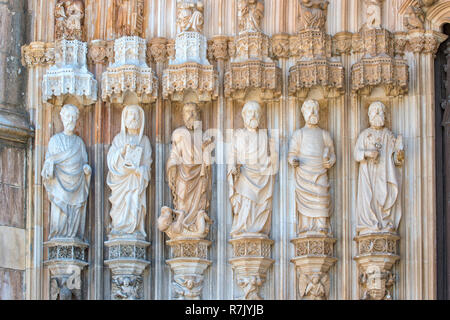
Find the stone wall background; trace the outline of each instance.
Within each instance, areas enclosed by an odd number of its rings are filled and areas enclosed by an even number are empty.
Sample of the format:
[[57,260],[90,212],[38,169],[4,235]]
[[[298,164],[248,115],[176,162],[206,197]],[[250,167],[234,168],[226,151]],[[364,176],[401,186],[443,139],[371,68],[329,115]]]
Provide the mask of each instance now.
[[27,5],[26,1],[18,0],[0,1],[0,299],[25,299],[25,294],[26,246],[26,232],[27,186],[26,171],[28,160],[29,137],[31,133],[28,122],[28,115],[25,108],[26,76],[26,70],[21,63],[21,46],[27,42],[27,17],[26,13]]
[[[334,209],[331,226],[337,239],[335,254],[338,261],[331,271],[331,299],[359,299],[358,269],[353,259],[355,252],[354,231],[357,167],[353,159],[353,147],[360,132],[367,127],[367,107],[372,101],[381,100],[389,109],[388,125],[394,133],[403,135],[406,151],[402,196],[403,216],[400,228],[400,261],[393,270],[397,278],[393,299],[433,299],[436,295],[435,213],[434,130],[434,86],[432,53],[406,52],[410,76],[408,95],[395,98],[386,97],[383,90],[374,90],[370,96],[364,97],[350,93],[350,67],[361,58],[361,54],[342,54],[340,58],[345,68],[346,92],[342,97],[326,99],[320,90],[312,90],[307,97],[319,100],[323,111],[322,125],[331,132],[336,148],[337,164],[330,172]],[[48,236],[49,204],[40,176],[47,143],[52,135],[60,130],[59,109],[42,102],[41,84],[47,65],[38,64],[29,69],[25,105],[35,131],[31,154],[22,142],[24,166],[15,170],[26,172],[23,184],[12,185],[17,189],[23,190],[26,214],[24,226],[15,228],[23,230],[24,248],[30,248],[24,255],[23,265],[11,272],[8,282],[20,283],[22,290],[18,298],[49,299],[49,272],[43,265],[47,255],[42,246]],[[271,239],[276,240],[271,256],[275,260],[261,294],[267,299],[295,299],[297,295],[294,267],[290,260],[294,255],[293,245],[289,241],[295,237],[294,189],[293,170],[287,165],[287,153],[292,133],[302,125],[300,108],[303,101],[288,95],[287,84],[289,70],[295,63],[295,58],[280,58],[277,62],[283,73],[283,93],[280,100],[264,103],[266,127],[279,132],[280,170],[276,181]],[[121,106],[99,102],[83,109],[77,131],[86,143],[93,172],[87,224],[90,247],[88,270],[83,274],[84,296],[88,299],[110,299],[110,273],[102,261],[107,257],[104,248],[109,220],[109,191],[106,185],[106,157],[112,137],[119,132]],[[147,192],[148,198],[147,232],[151,243],[149,254],[151,265],[145,273],[145,299],[171,299],[170,269],[164,262],[169,256],[164,235],[158,231],[155,223],[162,206],[170,205],[171,197],[165,178],[165,163],[168,155],[171,133],[180,123],[180,106],[160,97],[155,104],[143,105],[146,112],[146,133],[150,138],[153,150],[152,181]],[[228,243],[232,217],[228,199],[224,165],[215,165],[213,169],[213,185],[210,214],[214,222],[208,238],[213,244],[210,250],[211,265],[205,277],[204,299],[233,299],[240,295],[228,260],[231,256],[231,247]],[[24,9],[29,7],[30,41],[54,42],[54,0],[28,0],[27,5],[17,1],[0,1],[0,12],[16,9],[24,20]],[[155,37],[175,38],[175,0],[153,0],[145,2],[145,38],[149,41]],[[218,35],[234,36],[237,31],[236,0],[205,0],[205,35],[209,38]],[[262,31],[270,36],[280,33],[295,34],[299,0],[265,0],[265,15]],[[362,0],[331,0],[328,11],[327,32],[332,35],[342,31],[357,32],[364,22]],[[240,115],[243,102],[227,99],[221,88],[218,100],[203,106],[204,128],[241,128]],[[85,27],[88,41],[114,39],[111,18],[111,0],[86,0]],[[400,9],[404,0],[389,0],[384,3],[382,26],[391,31],[404,31]],[[21,95],[13,90],[5,96],[6,105],[13,104],[20,110]],[[99,82],[106,65],[90,64],[90,70]],[[152,66],[160,80],[167,63],[153,62]],[[439,31],[442,20],[427,21],[427,29]],[[213,62],[222,78],[227,61]],[[0,32],[11,29],[7,23],[2,22]],[[221,158],[226,150],[218,148],[215,155]],[[24,29],[16,43],[24,44]],[[28,134],[27,121],[23,120],[24,132]],[[8,72],[3,71],[0,61],[0,78]]]

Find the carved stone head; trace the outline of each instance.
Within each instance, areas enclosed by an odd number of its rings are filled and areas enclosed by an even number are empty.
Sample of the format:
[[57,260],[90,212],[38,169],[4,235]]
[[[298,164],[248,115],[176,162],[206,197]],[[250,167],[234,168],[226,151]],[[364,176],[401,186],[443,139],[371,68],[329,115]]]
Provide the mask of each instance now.
[[369,107],[368,113],[370,126],[374,128],[380,128],[384,127],[385,123],[385,109],[386,109],[385,105],[381,102],[377,101],[377,102],[372,103]]
[[200,109],[197,104],[193,103],[186,103],[183,108],[183,119],[186,127],[191,130],[195,128],[197,122],[197,124],[201,121],[200,116]]
[[69,134],[67,135],[72,135],[76,125],[76,123],[79,117],[79,111],[77,107],[73,105],[69,104],[63,106],[60,112],[61,119],[64,126],[64,133]]
[[248,101],[244,106],[242,111],[242,115],[244,122],[246,128],[254,130],[258,128],[260,123],[261,113],[262,113],[261,108],[258,102],[256,101]]
[[317,125],[319,121],[319,103],[315,100],[306,100],[303,105],[301,109],[304,118],[306,123],[310,125]]

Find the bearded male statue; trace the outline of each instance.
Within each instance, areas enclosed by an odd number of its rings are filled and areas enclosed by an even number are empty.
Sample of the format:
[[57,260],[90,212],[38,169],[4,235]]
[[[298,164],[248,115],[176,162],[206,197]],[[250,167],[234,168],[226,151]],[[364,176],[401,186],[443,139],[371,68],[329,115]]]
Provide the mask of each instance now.
[[241,236],[253,236],[257,235],[268,236],[271,228],[272,202],[275,178],[278,168],[278,154],[276,150],[274,140],[270,139],[266,131],[259,129],[261,114],[261,107],[257,101],[249,101],[244,106],[242,112],[245,128],[236,130],[234,135],[232,148],[228,162],[228,171],[227,176],[229,184],[229,194],[233,215],[233,221],[231,235],[234,238]]
[[[158,223],[160,230],[165,232],[172,239],[183,237],[188,238],[205,238],[209,231],[210,220],[207,214],[209,206],[209,195],[211,187],[211,153],[213,149],[212,139],[202,132],[199,106],[194,103],[186,103],[183,108],[183,117],[185,125],[175,130],[172,135],[172,146],[166,168],[169,186],[172,191],[174,210],[163,206]],[[173,222],[173,215],[177,216]]]
[[396,233],[401,217],[401,205],[399,197],[401,190],[401,167],[404,161],[404,150],[402,136],[395,137],[393,133],[385,127],[385,107],[383,103],[379,102],[375,102],[370,105],[368,113],[369,117],[370,127],[362,132],[358,138],[355,146],[354,153],[355,160],[359,163],[359,173],[357,199],[356,209],[357,217],[357,232],[361,235],[365,234],[385,232]]
[[91,168],[88,164],[88,158],[85,145],[82,139],[73,133],[79,116],[79,111],[76,106],[68,104],[62,107],[60,114],[64,127],[64,131],[53,136],[50,139],[42,171],[43,183],[47,191],[51,206],[49,239],[60,238],[83,240],[85,227],[86,213],[86,207],[91,176]]
[[111,219],[111,228],[110,237],[123,236],[127,237],[131,236],[145,241],[146,234],[144,226],[147,205],[146,202],[146,191],[150,178],[150,172],[152,161],[152,151],[149,139],[144,134],[145,115],[143,109],[139,106],[135,105],[131,105],[124,108],[122,114],[121,131],[113,140],[112,145],[108,153],[107,162],[109,170],[107,178],[107,184],[111,190],[111,195],[109,199],[112,205],[110,213]]
[[288,161],[291,166],[295,168],[295,176],[296,188],[295,192],[296,202],[296,211],[298,215],[298,233],[313,233],[325,235],[331,235],[329,218],[332,210],[331,196],[329,191],[330,187],[328,180],[328,170],[335,164],[336,159],[333,142],[329,132],[322,129],[318,126],[319,120],[319,103],[314,100],[308,100],[304,102],[301,110],[306,123],[302,129],[295,131],[291,140]]

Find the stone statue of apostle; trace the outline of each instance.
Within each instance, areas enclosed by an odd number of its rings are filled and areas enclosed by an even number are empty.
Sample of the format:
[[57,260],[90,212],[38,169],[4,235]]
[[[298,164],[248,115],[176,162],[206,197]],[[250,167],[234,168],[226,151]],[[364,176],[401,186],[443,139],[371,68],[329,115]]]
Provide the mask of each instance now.
[[[194,103],[186,103],[183,109],[183,117],[185,125],[175,130],[172,135],[172,145],[170,155],[166,167],[169,186],[172,192],[174,211],[167,207],[162,208],[161,215],[157,222],[160,230],[165,232],[172,239],[183,237],[190,238],[205,238],[209,231],[210,220],[207,214],[209,206],[209,194],[211,186],[211,154],[213,147],[212,138],[205,135],[201,130],[200,108]],[[173,214],[177,216],[173,222]]]
[[331,234],[329,219],[332,209],[332,204],[329,190],[328,171],[335,163],[336,159],[333,142],[329,132],[318,127],[319,119],[319,103],[314,100],[306,100],[302,107],[302,111],[306,124],[302,129],[295,131],[291,140],[288,158],[289,164],[295,168],[295,176],[296,188],[295,192],[296,200],[296,209],[298,216],[298,233],[316,233],[326,235]]
[[375,102],[370,105],[368,114],[369,116],[370,127],[362,132],[358,138],[354,151],[355,160],[359,163],[359,174],[356,213],[357,213],[357,232],[361,235],[365,234],[385,232],[396,233],[401,217],[401,209],[399,196],[401,192],[401,172],[398,167],[402,166],[404,159],[404,149],[402,140],[402,136],[395,137],[393,133],[388,129],[384,127],[385,123],[385,106],[380,102]]
[[53,136],[50,139],[42,171],[43,182],[48,194],[51,205],[49,240],[54,239],[77,239],[83,241],[84,235],[86,215],[86,207],[91,176],[91,168],[88,164],[88,159],[85,145],[81,138],[74,134],[75,125],[79,115],[79,111],[76,106],[67,104],[62,108],[60,114],[64,127],[64,131]]
[[111,195],[109,199],[112,205],[110,213],[111,219],[111,228],[110,237],[132,237],[138,239],[145,240],[146,234],[144,227],[146,211],[146,191],[150,178],[150,173],[152,161],[152,151],[149,139],[144,134],[145,117],[144,110],[139,106],[135,105],[131,105],[124,108],[122,114],[121,131],[113,140],[112,145],[108,153],[107,162],[109,170],[107,178],[107,183],[111,190]]
[[242,112],[245,128],[236,130],[234,135],[232,148],[228,162],[229,167],[227,175],[229,184],[229,194],[233,215],[233,223],[231,233],[232,237],[259,235],[268,236],[271,228],[272,201],[275,178],[278,167],[278,156],[273,139],[269,139],[267,132],[259,129],[261,110],[259,103],[255,101],[246,102]]

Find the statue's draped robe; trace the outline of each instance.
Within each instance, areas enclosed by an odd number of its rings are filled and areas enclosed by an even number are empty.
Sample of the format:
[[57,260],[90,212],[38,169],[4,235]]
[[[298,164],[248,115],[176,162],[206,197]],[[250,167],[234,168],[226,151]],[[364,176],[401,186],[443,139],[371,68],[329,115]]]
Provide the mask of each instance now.
[[229,193],[233,214],[233,223],[231,233],[232,237],[247,233],[258,233],[264,235],[270,234],[271,223],[273,190],[276,170],[276,165],[269,152],[269,148],[268,137],[266,133],[253,133],[245,129],[238,129],[234,137],[233,149],[229,160],[229,164],[235,163],[241,170],[235,182],[230,169],[228,172],[228,178],[230,190]]
[[[192,226],[196,221],[199,212],[203,210],[206,211],[209,206],[207,190],[209,190],[210,176],[210,168],[211,160],[208,152],[203,152],[202,148],[203,138],[201,135],[194,141],[194,133],[189,131],[186,127],[182,127],[175,130],[172,135],[172,146],[169,158],[166,165],[169,179],[173,180],[168,182],[172,191],[174,208],[185,213],[184,223],[186,227]],[[176,172],[172,176],[170,172]]]
[[300,159],[300,164],[295,170],[295,178],[296,188],[295,193],[297,213],[310,218],[329,218],[332,207],[327,171],[323,164],[325,151],[328,147],[328,155],[334,164],[335,159],[334,146],[330,134],[326,131],[319,128],[307,128],[305,127],[295,132],[291,140],[288,158],[291,163],[293,159]]
[[[401,181],[401,171],[395,166],[394,159],[396,137],[386,128],[379,130],[369,128],[362,132],[358,138],[355,148],[354,153],[355,160],[360,163],[359,170],[358,188],[356,208],[357,216],[357,232],[365,233],[369,232],[390,231],[396,231],[398,227],[401,216],[401,205],[398,196],[400,191]],[[376,150],[375,143],[379,143],[382,147],[379,153],[378,159],[376,161],[364,159],[364,150]]]
[[85,145],[81,138],[75,135],[67,135],[63,133],[58,133],[50,139],[42,173],[49,168],[54,165],[54,178],[48,180],[44,177],[43,182],[51,202],[50,229],[49,239],[56,238],[77,238],[83,241],[85,225],[86,206],[89,190],[89,181],[90,175],[86,176],[84,172],[84,166],[88,161]]
[[151,158],[152,152],[150,143],[148,137],[142,136],[141,141],[136,145],[144,149],[143,150],[139,167],[135,170],[129,169],[124,166],[125,160],[121,153],[123,148],[126,144],[130,144],[131,136],[123,131],[114,138],[111,148],[108,153],[108,157],[107,161],[109,170],[107,179],[107,183],[111,190],[111,195],[109,199],[112,205],[110,213],[112,229],[110,234],[135,234],[140,233],[144,238],[146,234],[144,226],[146,210],[146,189],[150,180]]

